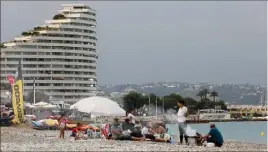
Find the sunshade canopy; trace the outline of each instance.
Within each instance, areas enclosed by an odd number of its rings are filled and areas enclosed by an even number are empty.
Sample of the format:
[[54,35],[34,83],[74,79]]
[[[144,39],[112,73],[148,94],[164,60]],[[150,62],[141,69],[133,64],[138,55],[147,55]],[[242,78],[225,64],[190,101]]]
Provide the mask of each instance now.
[[76,103],[71,106],[70,109],[76,109],[81,112],[87,113],[91,113],[92,116],[125,116],[126,113],[117,103],[110,99],[103,97],[88,97],[90,98],[86,98],[82,99]]

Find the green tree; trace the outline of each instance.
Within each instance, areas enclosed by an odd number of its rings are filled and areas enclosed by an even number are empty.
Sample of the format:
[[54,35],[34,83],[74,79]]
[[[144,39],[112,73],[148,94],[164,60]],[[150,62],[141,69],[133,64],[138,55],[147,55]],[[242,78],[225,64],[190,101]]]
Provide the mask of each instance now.
[[216,102],[216,97],[218,97],[218,93],[216,91],[212,91],[210,94],[211,97],[213,97],[213,101]]
[[189,114],[195,114],[197,109],[196,110],[197,101],[194,99],[189,97],[185,97],[187,98],[184,98],[185,102],[185,105],[188,109]]
[[203,91],[204,90],[200,90],[197,94],[197,96],[199,96],[201,100],[202,100],[204,96]]
[[133,91],[127,94],[123,97],[123,108],[127,111],[128,111],[133,108],[138,109],[143,106],[145,101],[146,101],[145,97],[141,96],[143,95],[141,94]]
[[215,103],[205,98],[201,99],[201,101],[197,103],[196,107],[194,108],[198,110],[199,108],[199,110],[202,109],[209,109],[213,108],[214,110],[215,106]]
[[221,101],[214,103],[218,106],[221,106],[222,111],[223,110],[227,110],[227,106],[223,100],[219,100]]
[[6,47],[2,42],[0,45],[1,45],[0,48],[6,48]]
[[56,20],[62,19],[66,19],[66,17],[62,14],[58,14],[54,16],[53,19]]
[[172,94],[162,97],[162,100],[164,100],[164,108],[165,110],[170,109],[177,109],[177,105],[178,107],[177,103],[179,100],[183,100],[183,97],[178,94],[172,93]]
[[200,90],[197,94],[197,96],[200,96],[201,100],[203,99],[207,99],[207,95],[210,93],[208,89],[204,89]]

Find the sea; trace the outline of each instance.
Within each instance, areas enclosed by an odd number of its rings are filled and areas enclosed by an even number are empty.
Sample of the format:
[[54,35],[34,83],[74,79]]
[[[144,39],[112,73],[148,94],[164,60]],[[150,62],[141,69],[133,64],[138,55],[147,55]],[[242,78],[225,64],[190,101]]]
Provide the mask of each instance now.
[[[242,122],[216,122],[214,123],[216,126],[220,131],[221,132],[224,139],[225,140],[240,141],[254,143],[263,144],[267,144],[267,121],[254,121],[256,122],[250,121],[246,121]],[[193,124],[187,124],[189,125],[191,129],[196,130],[196,132],[200,133],[203,135],[207,134],[209,132],[211,123]],[[177,124],[167,124],[167,126],[173,135],[178,137],[179,133]]]

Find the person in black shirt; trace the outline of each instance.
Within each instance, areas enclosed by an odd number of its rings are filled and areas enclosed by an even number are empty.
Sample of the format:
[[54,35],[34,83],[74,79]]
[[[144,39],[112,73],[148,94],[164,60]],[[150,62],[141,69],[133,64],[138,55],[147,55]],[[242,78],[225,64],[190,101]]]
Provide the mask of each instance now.
[[122,130],[125,131],[130,130],[131,132],[134,128],[134,124],[130,123],[130,119],[128,118],[126,118],[124,123],[122,125]]

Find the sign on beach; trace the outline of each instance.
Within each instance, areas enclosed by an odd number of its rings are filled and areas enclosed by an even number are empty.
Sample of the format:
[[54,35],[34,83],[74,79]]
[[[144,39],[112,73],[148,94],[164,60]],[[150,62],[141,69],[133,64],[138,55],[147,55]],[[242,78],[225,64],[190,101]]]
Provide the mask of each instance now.
[[18,124],[22,123],[24,119],[24,106],[22,89],[23,85],[22,80],[18,80],[17,82],[16,80],[16,84],[12,86],[12,102],[14,113],[15,119]]

